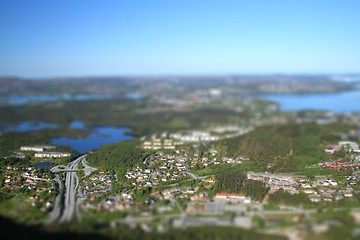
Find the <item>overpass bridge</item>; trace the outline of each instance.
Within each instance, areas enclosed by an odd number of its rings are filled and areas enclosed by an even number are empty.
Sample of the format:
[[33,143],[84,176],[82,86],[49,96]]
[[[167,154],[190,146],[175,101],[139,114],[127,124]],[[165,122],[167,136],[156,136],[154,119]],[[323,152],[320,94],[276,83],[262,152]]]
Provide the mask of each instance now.
[[62,172],[71,172],[82,171],[85,169],[53,169],[55,170],[51,169],[51,172],[55,173]]

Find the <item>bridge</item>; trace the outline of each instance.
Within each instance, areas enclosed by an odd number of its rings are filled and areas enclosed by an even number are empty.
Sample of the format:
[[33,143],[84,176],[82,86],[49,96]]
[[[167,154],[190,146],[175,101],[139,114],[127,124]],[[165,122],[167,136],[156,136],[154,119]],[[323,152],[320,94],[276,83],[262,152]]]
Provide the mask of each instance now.
[[56,169],[53,168],[52,167],[51,172],[55,173],[62,172],[71,172],[82,171],[85,169]]
[[79,161],[81,160],[81,164],[83,165],[83,168],[79,168],[74,166],[72,166],[72,168],[66,165],[59,165],[55,166],[50,169],[51,172],[55,173],[66,172],[64,173],[71,172],[84,171],[84,172],[86,176],[90,175],[91,172],[97,170],[97,169],[88,165],[86,160],[85,158],[81,158]]

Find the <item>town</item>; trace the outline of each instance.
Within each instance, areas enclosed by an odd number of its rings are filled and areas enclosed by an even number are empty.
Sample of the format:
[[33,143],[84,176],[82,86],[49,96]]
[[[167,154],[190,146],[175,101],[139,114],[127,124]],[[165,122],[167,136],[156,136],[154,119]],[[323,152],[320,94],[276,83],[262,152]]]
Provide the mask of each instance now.
[[[86,155],[79,158],[82,165],[75,168],[68,167],[55,159],[71,157],[71,153],[48,151],[57,148],[50,145],[22,146],[11,158],[20,159],[29,158],[55,161],[53,165],[59,165],[51,170],[29,166],[25,167],[7,166],[4,170],[4,182],[1,188],[11,191],[26,190],[26,203],[43,214],[41,218],[49,224],[48,214],[55,212],[55,193],[63,191],[55,179],[56,175],[64,180],[73,168],[77,172],[79,184],[77,189],[72,189],[77,193],[75,197],[76,209],[70,214],[79,219],[95,215],[99,218],[110,219],[110,227],[126,224],[130,227],[140,226],[143,231],[166,231],[171,228],[182,228],[192,226],[232,226],[250,229],[256,226],[254,219],[261,219],[269,226],[273,226],[270,216],[278,213],[278,217],[294,214],[298,216],[305,214],[314,214],[317,206],[325,206],[345,201],[352,206],[359,207],[357,196],[360,186],[360,177],[355,171],[349,175],[340,174],[309,177],[302,175],[281,173],[251,172],[246,173],[246,179],[261,182],[268,189],[265,197],[259,200],[245,194],[221,192],[216,192],[217,175],[214,169],[224,166],[239,166],[251,162],[251,156],[239,155],[235,158],[222,155],[221,150],[215,147],[204,148],[201,144],[208,140],[193,137],[189,143],[184,139],[180,139],[172,134],[162,134],[161,138],[153,135],[149,141],[144,138],[137,147],[153,151],[141,163],[125,170],[121,177],[115,171],[91,168],[86,161]],[[344,151],[348,157],[337,160],[320,163],[316,167],[339,171],[358,170],[359,148],[355,141],[341,141],[336,145],[329,145],[322,150],[331,156],[335,156],[337,152]],[[288,206],[281,204],[274,208],[272,198],[277,191],[284,191],[291,195],[303,195],[308,198],[310,207],[302,208]],[[271,228],[265,228],[264,232],[273,233]],[[277,234],[285,234],[280,227]],[[241,134],[246,134],[249,130],[241,130]],[[192,136],[210,136],[202,134]],[[354,217],[358,216],[354,211]],[[292,224],[298,224],[295,220]]]

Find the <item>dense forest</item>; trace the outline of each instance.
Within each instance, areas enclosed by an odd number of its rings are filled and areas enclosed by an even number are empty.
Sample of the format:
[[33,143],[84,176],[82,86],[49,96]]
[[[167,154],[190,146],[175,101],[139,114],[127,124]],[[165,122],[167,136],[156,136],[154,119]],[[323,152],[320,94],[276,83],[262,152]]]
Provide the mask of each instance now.
[[91,165],[102,169],[109,170],[115,170],[118,174],[119,177],[122,177],[127,169],[137,165],[141,165],[145,158],[150,155],[153,151],[146,151],[139,147],[139,140],[129,140],[127,141],[123,141],[116,143],[103,145],[101,148],[95,151],[88,154],[88,161]]
[[302,172],[306,167],[328,159],[330,156],[323,151],[327,144],[334,144],[341,139],[335,133],[343,131],[348,132],[350,128],[342,125],[318,125],[314,123],[304,123],[302,124],[293,124],[266,126],[260,127],[246,135],[221,141],[217,144],[220,146],[222,155],[226,156],[235,157],[239,155],[245,155],[250,157],[251,165],[253,171],[286,172]]
[[228,168],[223,170],[219,172],[215,175],[216,181],[215,190],[216,192],[237,193],[241,193],[247,195],[256,200],[261,201],[265,196],[270,189],[263,183],[259,181],[248,179],[246,173],[241,172],[235,169]]

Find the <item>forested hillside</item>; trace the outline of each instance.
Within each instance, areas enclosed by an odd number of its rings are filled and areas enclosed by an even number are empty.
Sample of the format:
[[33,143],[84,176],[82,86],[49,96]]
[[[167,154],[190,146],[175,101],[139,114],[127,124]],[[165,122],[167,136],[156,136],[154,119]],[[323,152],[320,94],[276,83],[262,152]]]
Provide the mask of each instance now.
[[129,168],[136,165],[141,164],[146,157],[152,153],[151,151],[146,151],[139,147],[139,140],[130,140],[128,141],[122,141],[117,143],[104,145],[99,149],[95,151],[88,154],[88,161],[91,165],[102,169],[109,170],[115,170],[119,176],[123,176],[123,173]]
[[311,123],[307,124],[295,124],[266,126],[260,127],[246,135],[221,141],[219,144],[223,156],[235,157],[239,155],[245,155],[250,157],[251,170],[258,171],[283,172],[296,172],[303,171],[304,168],[325,160],[331,157],[324,152],[324,147],[328,144],[334,144],[341,139],[335,134],[342,131],[347,133],[350,128],[340,125],[318,125]]

